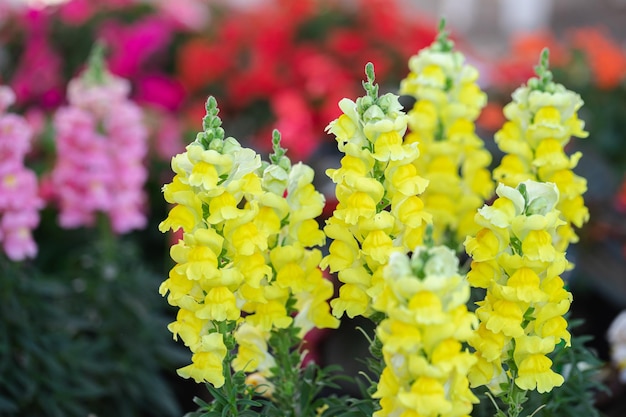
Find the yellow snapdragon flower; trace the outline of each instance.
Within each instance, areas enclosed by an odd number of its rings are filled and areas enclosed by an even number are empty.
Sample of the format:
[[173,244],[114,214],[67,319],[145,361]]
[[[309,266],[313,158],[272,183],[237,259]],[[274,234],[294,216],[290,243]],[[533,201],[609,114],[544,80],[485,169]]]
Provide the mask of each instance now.
[[492,195],[494,187],[488,167],[491,162],[491,155],[484,147],[483,141],[476,135],[474,123],[487,101],[486,95],[477,84],[478,72],[474,67],[466,63],[463,54],[453,49],[453,43],[447,39],[447,34],[441,26],[439,36],[431,46],[422,50],[409,60],[410,73],[400,84],[400,93],[415,98],[415,104],[408,114],[409,132],[405,141],[417,144],[421,155],[414,163],[419,173],[429,180],[429,186],[422,196],[425,210],[433,216],[435,242],[449,245],[454,248],[459,247],[466,235],[475,233],[479,228],[473,221],[474,212]]
[[407,118],[396,96],[390,93],[378,97],[378,86],[374,84],[374,72],[372,64],[367,64],[366,71],[368,80],[364,84],[367,95],[356,100],[342,99],[339,105],[344,114],[329,124],[327,131],[335,135],[339,150],[346,155],[341,160],[341,167],[325,171],[336,185],[337,207],[326,223],[324,231],[332,241],[329,248],[329,254],[321,261],[321,266],[337,273],[342,284],[339,290],[339,297],[331,301],[334,316],[340,317],[345,313],[350,317],[361,315],[369,316],[372,312],[371,299],[383,268],[392,253],[397,252],[405,253],[422,242],[425,225],[430,221],[430,216],[421,210],[423,205],[418,195],[423,192],[428,182],[419,176],[413,164],[419,155],[417,144],[407,144],[403,139],[407,126]]
[[180,308],[177,318],[169,327],[175,337],[180,337],[192,353],[192,364],[178,370],[180,375],[221,387],[231,366],[235,371],[256,372],[269,377],[275,362],[266,344],[272,331],[298,325],[300,338],[313,328],[338,327],[339,321],[331,315],[328,300],[333,294],[333,284],[323,277],[318,265],[322,257],[320,250],[312,248],[325,243],[325,236],[314,219],[321,214],[325,202],[323,196],[313,187],[313,169],[301,163],[292,166],[280,144],[280,134],[274,133],[274,151],[268,163],[252,150],[241,146],[234,138],[225,138],[215,100],[211,97],[207,102],[207,115],[203,120],[204,129],[183,153],[172,158],[173,180],[162,188],[166,201],[174,205],[168,216],[159,226],[161,231],[182,229],[182,239],[172,246],[170,253],[175,265],[159,290],[172,305]]
[[556,207],[559,197],[559,190],[555,184],[526,180],[515,189],[500,183],[496,190],[497,198],[490,207],[486,205],[477,212],[476,220],[483,228],[474,236],[468,236],[465,242],[466,252],[473,258],[467,280],[472,286],[487,289],[484,300],[477,302],[476,314],[480,323],[469,343],[475,349],[478,360],[469,375],[472,386],[486,385],[495,393],[500,392],[502,383],[510,382],[522,390],[550,391],[564,382],[563,377],[551,369],[552,361],[547,357],[562,340],[569,346],[571,338],[564,315],[569,309],[573,296],[564,289],[564,283],[560,277],[567,265],[564,252],[555,247],[558,236],[557,229],[564,224]]
[[574,174],[573,170],[582,156],[580,151],[568,156],[564,150],[572,137],[584,138],[589,135],[584,129],[584,122],[578,118],[578,112],[584,103],[579,95],[552,81],[552,75],[548,68],[548,54],[546,49],[542,55],[540,64],[536,69],[538,78],[531,78],[527,84],[517,89],[512,95],[512,101],[503,108],[507,121],[495,135],[495,141],[505,155],[499,166],[494,169],[493,174],[495,180],[513,187],[522,181],[529,179],[537,181],[555,183],[559,189],[560,197],[557,207],[566,223],[558,228],[558,238],[555,242],[557,248],[564,251],[569,244],[579,241],[574,227],[580,228],[590,218],[582,196],[587,191],[587,183],[584,178]]
[[470,390],[467,375],[476,360],[463,345],[471,335],[477,318],[465,307],[470,295],[469,283],[458,272],[458,259],[454,251],[444,246],[418,247],[410,257],[400,252],[394,252],[383,272],[383,290],[373,299],[374,307],[387,315],[377,328],[376,333],[381,340],[385,367],[380,377],[377,390],[373,396],[380,400],[381,409],[374,413],[374,417],[409,415],[428,417],[468,416],[477,400]]

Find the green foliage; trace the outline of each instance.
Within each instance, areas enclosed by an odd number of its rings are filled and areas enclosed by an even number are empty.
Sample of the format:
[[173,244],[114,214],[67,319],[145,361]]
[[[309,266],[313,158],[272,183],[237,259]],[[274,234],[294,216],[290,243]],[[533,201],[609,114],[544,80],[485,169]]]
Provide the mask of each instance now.
[[55,234],[57,245],[47,245],[37,262],[29,264],[13,263],[3,257],[0,261],[1,275],[0,284],[0,416],[85,416],[91,414],[102,416],[180,416],[180,407],[170,386],[164,376],[166,371],[181,366],[186,357],[172,341],[166,327],[170,320],[157,290],[160,278],[146,267],[135,244],[111,236],[80,230],[66,233],[65,240]]

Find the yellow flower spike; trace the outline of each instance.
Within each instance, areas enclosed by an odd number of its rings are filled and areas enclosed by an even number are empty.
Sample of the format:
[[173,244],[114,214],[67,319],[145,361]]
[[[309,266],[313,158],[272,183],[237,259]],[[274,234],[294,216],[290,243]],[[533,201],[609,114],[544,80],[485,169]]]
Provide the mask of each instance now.
[[527,84],[517,89],[512,95],[512,101],[505,106],[504,113],[508,120],[500,131],[495,134],[497,144],[505,154],[499,166],[494,169],[493,175],[496,180],[512,186],[527,179],[544,182],[556,183],[560,193],[559,203],[560,215],[565,222],[558,232],[558,241],[554,244],[559,251],[566,251],[568,245],[577,241],[578,237],[572,226],[581,227],[589,218],[581,195],[587,191],[586,181],[572,172],[581,156],[580,151],[568,157],[564,150],[572,137],[584,138],[589,134],[583,130],[584,124],[578,117],[577,113],[584,103],[579,95],[552,81],[552,75],[548,68],[548,56],[546,50],[537,69],[537,77],[529,80]]
[[[407,136],[406,142],[418,142],[421,156],[415,162],[417,170],[430,182],[422,197],[425,204],[425,211],[432,215],[434,228],[433,240],[437,243],[444,243],[455,247],[462,242],[468,230],[475,231],[473,214],[493,192],[493,183],[487,170],[492,158],[484,148],[484,143],[475,133],[475,121],[486,102],[486,94],[477,86],[478,70],[465,63],[464,55],[454,50],[452,41],[438,39],[430,46],[409,59],[410,74],[401,82],[400,92],[414,97],[416,101],[412,109],[408,112],[410,132]],[[463,231],[459,230],[461,226],[461,218]]]
[[[338,203],[324,230],[331,240],[328,254],[319,265],[338,273],[338,279],[342,284],[338,299],[332,301],[333,313],[337,318],[346,312],[351,318],[356,314],[368,315],[373,312],[369,293],[375,294],[380,290],[371,286],[378,285],[373,278],[387,262],[391,253],[398,251],[405,253],[412,249],[407,245],[422,241],[424,223],[428,216],[420,212],[422,202],[417,195],[424,189],[427,183],[417,175],[418,171],[412,164],[419,155],[417,145],[403,139],[407,126],[407,119],[396,96],[392,94],[378,95],[378,86],[374,84],[373,66],[369,63],[366,67],[367,80],[364,84],[366,95],[354,101],[345,99],[340,101],[339,106],[345,115],[330,123],[328,130],[336,135],[340,151],[345,153],[339,168],[326,171],[336,185],[335,192]],[[357,128],[348,132],[338,127],[348,119]]]
[[[396,415],[411,414],[429,416],[445,416],[451,409],[471,409],[474,400],[468,392],[467,374],[474,363],[472,355],[462,347],[471,336],[475,320],[473,313],[468,312],[466,304],[469,297],[469,284],[458,273],[458,259],[454,251],[444,246],[429,247],[416,247],[410,258],[403,253],[394,252],[379,278],[381,289],[372,292],[373,305],[388,316],[377,328],[377,334],[381,341],[385,366],[379,385],[386,384],[387,374],[397,387],[397,393],[378,391],[376,397],[380,399],[381,415]],[[464,395],[457,395],[444,387],[452,385],[464,387]],[[393,395],[397,400],[384,396]]]
[[[468,276],[471,284],[487,289],[484,300],[477,302],[476,314],[480,323],[474,336],[469,339],[469,344],[475,349],[478,360],[468,375],[473,386],[486,385],[494,395],[503,392],[497,384],[504,383],[505,401],[516,401],[514,397],[509,398],[512,384],[518,385],[516,389],[546,392],[562,383],[563,378],[550,369],[552,362],[545,356],[553,351],[560,340],[570,341],[566,320],[563,316],[569,308],[572,295],[563,289],[563,282],[558,276],[567,266],[564,252],[553,242],[558,230],[564,223],[557,208],[560,196],[557,184],[526,180],[514,188],[503,184],[498,185],[496,192],[499,198],[490,206],[486,206],[479,210],[484,230],[492,231],[498,235],[509,234],[509,240],[487,264],[478,259],[473,259]],[[476,252],[472,239],[476,238],[466,240],[466,249],[470,255]],[[512,106],[520,113],[515,116],[524,119],[527,109]]]
[[[225,138],[215,100],[210,98],[207,103],[207,115],[203,121],[204,132],[198,134],[195,142],[187,147],[185,152],[173,158],[172,167],[176,174],[172,182],[163,187],[164,197],[175,206],[160,226],[160,230],[183,228],[183,238],[169,251],[176,264],[159,290],[169,303],[180,308],[176,321],[167,326],[176,338],[180,337],[192,353],[192,364],[180,369],[179,375],[201,382],[208,382],[217,388],[225,384],[226,377],[233,384],[232,370],[250,372],[257,370],[270,378],[275,363],[267,344],[271,331],[278,333],[294,324],[294,315],[302,327],[299,337],[285,331],[295,344],[313,327],[338,327],[338,320],[331,316],[328,301],[333,292],[332,283],[324,279],[319,268],[321,252],[310,247],[324,243],[325,237],[315,219],[323,210],[325,197],[312,186],[314,170],[300,163],[292,166],[280,144],[280,136],[276,131],[273,138],[274,152],[270,157],[272,163],[262,163],[258,154],[251,149],[244,148],[233,138]],[[382,195],[383,191],[361,184],[364,192]]]

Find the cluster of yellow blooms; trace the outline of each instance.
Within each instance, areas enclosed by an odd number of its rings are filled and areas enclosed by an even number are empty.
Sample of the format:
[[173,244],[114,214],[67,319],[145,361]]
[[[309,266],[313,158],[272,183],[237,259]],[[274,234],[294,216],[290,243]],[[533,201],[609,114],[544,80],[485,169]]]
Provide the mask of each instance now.
[[[224,382],[224,359],[228,350],[223,337],[233,334],[238,346],[237,357],[231,362],[234,369],[269,374],[274,362],[267,345],[271,330],[296,325],[303,334],[314,327],[338,327],[339,321],[331,315],[328,300],[333,294],[332,283],[324,278],[318,266],[322,257],[320,250],[310,248],[325,243],[325,237],[315,218],[321,214],[325,199],[312,185],[314,171],[302,163],[292,166],[279,145],[280,137],[275,131],[272,163],[263,162],[253,150],[242,147],[233,137],[225,138],[215,100],[211,97],[207,102],[207,114],[203,121],[204,129],[183,153],[173,157],[172,168],[176,175],[163,189],[166,201],[175,205],[158,228],[162,231],[183,229],[183,239],[171,247],[171,257],[176,263],[160,290],[170,304],[179,307],[176,321],[168,326],[174,335],[180,337],[193,354],[191,364],[179,370],[181,376],[194,378],[197,382],[206,381],[219,388]],[[287,310],[289,302],[294,302],[295,312]]]
[[368,81],[364,83],[367,95],[356,100],[342,99],[339,104],[343,114],[328,126],[328,131],[336,136],[339,151],[345,154],[341,161],[341,168],[327,170],[327,174],[336,185],[337,206],[332,215],[327,221],[324,231],[332,241],[329,248],[329,255],[322,260],[322,267],[338,273],[338,278],[343,284],[340,288],[339,297],[331,301],[334,315],[340,317],[344,312],[350,317],[361,315],[369,316],[372,312],[371,305],[372,293],[382,280],[382,268],[387,264],[391,253],[397,251],[406,253],[422,243],[424,229],[431,217],[422,210],[423,204],[419,196],[429,183],[419,176],[414,161],[420,156],[416,143],[408,144],[403,140],[407,127],[407,115],[403,112],[397,96],[390,93],[378,97],[378,86],[373,84],[374,76],[372,64],[368,64],[366,70]]
[[557,236],[557,228],[564,223],[555,207],[559,199],[558,188],[552,183],[542,183],[528,180],[513,188],[500,183],[496,190],[498,197],[492,204],[479,209],[476,220],[483,228],[474,236],[468,236],[465,242],[466,251],[473,259],[467,279],[472,286],[486,289],[486,295],[476,312],[480,323],[469,343],[476,349],[477,364],[470,373],[470,380],[473,386],[488,385],[493,393],[500,392],[500,384],[512,381],[521,389],[546,392],[563,383],[563,377],[551,370],[552,362],[547,356],[563,340],[569,345],[570,337],[564,315],[569,309],[573,297],[564,288],[564,283],[560,276],[567,264],[565,253],[555,248],[553,242]]
[[582,154],[577,152],[570,156],[566,155],[564,148],[569,142],[571,137],[585,138],[588,134],[584,129],[584,122],[579,119],[577,113],[583,104],[581,97],[563,86],[551,81],[552,75],[547,67],[547,53],[543,54],[541,63],[537,68],[538,78],[531,78],[527,84],[517,89],[512,95],[513,101],[504,107],[504,115],[508,120],[495,135],[495,140],[499,147],[505,154],[499,166],[493,170],[495,180],[512,187],[527,179],[555,183],[559,189],[560,197],[557,207],[566,223],[558,229],[559,238],[555,243],[560,250],[565,250],[569,244],[579,240],[572,226],[580,227],[589,219],[588,209],[585,207],[582,195],[587,189],[586,179],[573,173],[572,169],[576,166]]
[[[381,403],[374,416],[467,417],[478,400],[469,388],[486,385],[496,394],[504,386],[546,392],[564,383],[563,377],[553,371],[549,355],[559,343],[571,344],[565,317],[573,299],[560,276],[569,266],[565,253],[568,244],[577,240],[573,227],[580,227],[589,217],[582,198],[587,182],[572,172],[581,155],[566,156],[563,148],[572,136],[586,137],[577,113],[583,102],[579,96],[552,82],[545,54],[534,78],[513,93],[513,101],[503,109],[508,120],[494,138],[506,156],[494,171],[497,198],[490,206],[483,203],[492,197],[494,187],[488,167],[492,158],[474,131],[474,123],[487,99],[476,83],[478,75],[442,32],[434,44],[410,59],[411,74],[402,82],[401,92],[417,99],[407,115],[395,94],[379,95],[372,64],[366,66],[365,96],[353,101],[345,98],[339,104],[343,114],[326,128],[335,136],[342,156],[340,168],[325,171],[336,185],[337,206],[321,231],[316,220],[324,207],[324,197],[312,186],[313,169],[301,163],[292,166],[275,131],[269,164],[232,138],[225,138],[214,99],[208,99],[204,129],[182,154],[173,157],[174,180],[163,188],[166,201],[174,205],[159,230],[183,230],[182,239],[170,249],[175,265],[159,291],[180,311],[168,328],[192,350],[192,363],[178,371],[182,376],[223,386],[227,367],[268,376],[276,365],[268,343],[271,331],[295,326],[302,336],[312,328],[337,328],[341,316],[383,317],[376,330],[385,363],[374,397]],[[474,315],[467,308],[471,285],[487,290]],[[468,276],[460,274],[457,253],[462,242],[472,261]],[[339,296],[329,302],[334,285],[321,274],[327,268],[340,280]],[[331,239],[326,257],[317,248]]]
[[488,167],[491,162],[491,155],[484,147],[483,140],[476,135],[474,122],[487,102],[487,97],[477,84],[478,72],[473,66],[465,63],[463,54],[453,49],[453,43],[447,39],[446,32],[442,31],[436,41],[409,59],[410,74],[400,83],[400,93],[417,99],[409,113],[408,125],[410,130],[405,139],[406,143],[418,143],[420,157],[414,162],[420,174],[430,182],[422,197],[426,211],[432,215],[435,242],[459,248],[466,236],[479,230],[474,221],[474,214],[493,193],[494,187]]
[[383,274],[384,290],[373,300],[375,309],[384,313],[386,318],[378,325],[376,334],[381,341],[385,367],[380,377],[374,398],[380,398],[381,410],[375,413],[374,417],[395,416],[447,417],[467,416],[478,400],[470,390],[467,375],[477,359],[462,345],[471,337],[476,319],[473,313],[469,312],[466,305],[470,295],[470,287],[465,277],[459,274],[458,257],[454,251],[445,246],[425,247],[417,247],[411,257],[397,252],[392,254]]

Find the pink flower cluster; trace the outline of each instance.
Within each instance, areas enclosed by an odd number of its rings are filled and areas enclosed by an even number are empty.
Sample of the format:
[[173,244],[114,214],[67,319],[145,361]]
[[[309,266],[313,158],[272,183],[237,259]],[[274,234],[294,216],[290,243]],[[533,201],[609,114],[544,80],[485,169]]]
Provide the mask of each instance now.
[[31,144],[32,130],[24,118],[16,114],[8,113],[7,109],[15,100],[15,94],[11,88],[4,86],[0,86],[0,241],[6,254],[11,260],[18,261],[27,258],[33,258],[37,252],[37,247],[32,235],[32,230],[40,223],[39,211],[42,207],[43,203],[38,194],[38,184],[36,174],[24,166],[24,159],[30,148]]
[[85,76],[71,80],[68,86],[68,106],[58,108],[53,121],[56,132],[57,158],[51,176],[50,190],[60,207],[59,223],[62,227],[69,228],[94,225],[98,211],[105,213],[109,216],[113,232],[120,234],[146,226],[144,185],[147,178],[147,169],[143,163],[147,152],[147,130],[143,122],[143,112],[136,104],[128,99],[130,87],[128,81],[104,72],[101,81]]

